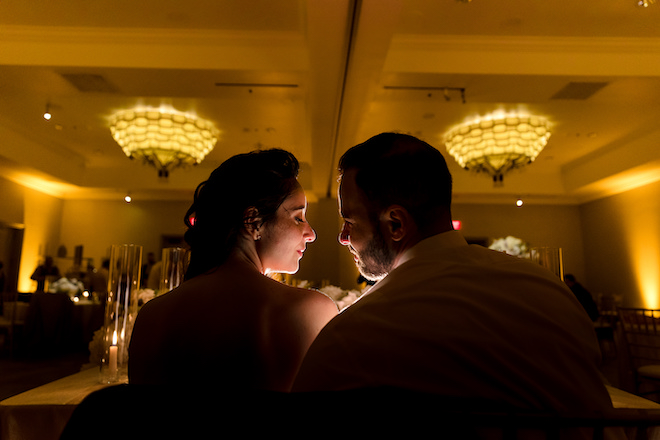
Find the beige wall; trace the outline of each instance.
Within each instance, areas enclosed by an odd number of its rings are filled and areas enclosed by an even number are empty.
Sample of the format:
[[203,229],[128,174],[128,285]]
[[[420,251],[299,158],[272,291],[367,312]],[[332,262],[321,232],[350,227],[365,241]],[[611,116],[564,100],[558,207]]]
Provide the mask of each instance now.
[[579,207],[570,205],[541,205],[525,204],[521,207],[516,207],[513,200],[510,205],[455,204],[452,210],[453,218],[462,222],[462,233],[467,238],[487,238],[489,244],[495,239],[510,235],[524,240],[531,246],[538,246],[559,247],[563,249],[565,273],[572,273],[579,279],[585,279],[585,269]]
[[[469,238],[487,239],[488,243],[494,239],[510,235],[523,239],[533,246],[543,246],[560,247],[564,250],[565,270],[576,275],[578,279],[585,279],[585,269],[579,208],[575,206],[542,205],[517,207],[513,203],[510,205],[488,205],[458,204],[453,207],[453,218],[462,221],[462,233]],[[340,225],[336,199],[328,199],[309,205],[309,221],[317,232],[318,239],[309,246],[297,277],[319,282],[323,279],[328,279],[333,284],[346,288],[353,288],[357,286],[356,281],[358,275],[351,254],[337,242]]]
[[319,287],[324,280],[333,285],[349,289],[357,288],[357,278],[359,273],[348,250],[338,243],[338,239],[341,223],[338,213],[337,199],[327,198],[310,204],[308,210],[308,220],[317,233],[317,240],[310,244],[301,262],[299,271],[294,277],[303,280],[307,280]]
[[586,264],[589,286],[594,294],[599,292],[615,295],[623,295],[623,306],[660,308],[660,181],[613,196],[582,205],[580,209],[583,227],[582,233],[585,246]]
[[22,186],[10,181],[0,178],[0,221],[4,223],[13,224],[22,224],[24,221],[24,208],[25,188]]
[[[534,246],[557,246],[565,249],[565,271],[574,273],[592,293],[624,294],[624,305],[659,307],[660,276],[660,181],[624,193],[578,206],[538,205],[527,204],[520,208],[510,205],[455,204],[453,210],[454,218],[462,221],[465,237],[492,239],[509,235],[522,238]],[[108,255],[111,244],[134,243],[144,245],[144,252],[159,251],[162,235],[182,235],[184,231],[182,219],[189,202],[142,202],[138,200],[129,205],[121,201],[96,201],[64,200],[0,179],[0,190],[3,194],[0,212],[0,222],[25,224],[25,232],[19,284],[19,290],[30,291],[35,287],[28,277],[42,258],[48,254],[55,255],[59,246],[64,245],[72,257],[75,245],[84,245],[84,256],[93,258],[97,266]],[[317,232],[318,239],[309,246],[297,277],[319,283],[323,280],[345,288],[355,288],[357,273],[349,253],[337,241],[340,224],[335,199],[324,199],[309,205],[309,221]],[[66,270],[71,260],[57,260],[61,269]]]
[[143,246],[143,260],[148,252],[156,252],[156,259],[160,261],[161,239],[162,235],[183,236],[185,229],[183,218],[189,206],[189,202],[165,201],[146,201],[134,200],[130,205],[123,201],[93,200],[68,200],[63,203],[61,241],[72,254],[75,245],[84,245],[84,258],[92,258],[95,266],[100,266],[103,258],[110,258],[110,247],[115,244],[135,244]]
[[29,278],[38,264],[42,263],[46,256],[55,256],[60,242],[59,236],[61,225],[63,200],[31,189],[24,188],[23,193],[23,207],[24,217],[22,222],[25,226],[18,287],[19,291],[33,291],[37,284]]

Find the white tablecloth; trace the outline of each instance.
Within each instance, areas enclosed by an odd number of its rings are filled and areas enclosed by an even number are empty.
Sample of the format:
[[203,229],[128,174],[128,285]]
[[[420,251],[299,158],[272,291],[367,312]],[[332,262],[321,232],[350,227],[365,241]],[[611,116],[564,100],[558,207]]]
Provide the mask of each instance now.
[[0,440],[57,440],[77,405],[89,394],[106,386],[100,383],[99,368],[91,368],[6,399],[0,402]]

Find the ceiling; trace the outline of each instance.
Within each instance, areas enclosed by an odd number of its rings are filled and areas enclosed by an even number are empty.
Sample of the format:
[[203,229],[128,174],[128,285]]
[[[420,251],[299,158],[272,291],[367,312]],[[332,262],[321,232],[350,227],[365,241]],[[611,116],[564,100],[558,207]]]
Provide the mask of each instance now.
[[[303,164],[301,180],[311,200],[336,195],[336,161],[347,148],[383,131],[399,131],[419,136],[446,153],[441,135],[454,125],[478,114],[519,109],[548,117],[553,126],[550,141],[533,164],[505,175],[503,187],[495,187],[488,176],[463,170],[446,154],[454,178],[455,202],[505,202],[521,196],[535,203],[583,203],[660,179],[660,124],[660,4],[639,8],[634,0],[579,1],[571,0],[355,0],[140,0],[69,0],[65,2],[2,0],[0,4],[0,175],[63,198],[110,198],[130,192],[134,199],[190,199],[193,189],[229,156],[255,149],[276,147],[291,150]],[[155,168],[127,159],[109,133],[108,118],[114,111],[138,105],[169,106],[214,121],[221,134],[215,148],[199,166],[173,170],[167,180],[159,179]],[[49,122],[41,118],[47,104],[53,116]],[[456,89],[465,89],[465,103]]]

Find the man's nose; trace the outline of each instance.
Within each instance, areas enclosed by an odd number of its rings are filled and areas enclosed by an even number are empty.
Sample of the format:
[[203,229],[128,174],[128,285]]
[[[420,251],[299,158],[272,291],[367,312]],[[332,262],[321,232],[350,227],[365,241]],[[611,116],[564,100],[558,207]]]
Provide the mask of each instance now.
[[347,229],[344,225],[338,237],[338,241],[343,245],[345,246],[349,246],[350,244],[350,237],[348,233]]

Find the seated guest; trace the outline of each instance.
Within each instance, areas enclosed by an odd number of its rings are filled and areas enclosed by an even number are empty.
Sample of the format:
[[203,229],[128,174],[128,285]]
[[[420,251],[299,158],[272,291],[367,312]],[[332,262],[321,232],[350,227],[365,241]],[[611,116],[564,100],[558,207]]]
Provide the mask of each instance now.
[[338,311],[334,302],[320,292],[287,286],[268,276],[278,273],[295,273],[308,243],[315,240],[316,234],[306,220],[306,197],[297,179],[299,163],[292,154],[281,150],[265,150],[234,156],[223,163],[197,188],[193,203],[185,217],[187,228],[185,239],[191,250],[191,259],[183,284],[176,289],[150,301],[138,313],[129,349],[129,382],[136,384],[153,384],[196,385],[243,389],[288,391],[307,349],[319,331]]
[[98,270],[91,265],[88,265],[88,271],[85,283],[86,284],[85,288],[104,305],[107,295],[109,267],[109,259],[103,259],[101,270]]
[[589,316],[592,321],[595,321],[599,318],[600,314],[598,307],[591,294],[583,285],[578,282],[573,274],[566,274],[564,277],[564,281],[576,297]]
[[35,270],[31,276],[31,279],[37,281],[37,287],[36,291],[41,292],[45,291],[46,285],[46,280],[55,281],[61,277],[60,273],[59,268],[55,265],[51,256],[46,256],[44,263],[39,265]]
[[293,387],[294,391],[338,390],[385,386],[432,393],[459,399],[494,402],[516,408],[550,411],[573,410],[598,410],[611,408],[611,401],[598,369],[600,351],[592,324],[573,294],[556,276],[539,265],[476,245],[469,245],[458,231],[453,230],[451,212],[452,179],[445,160],[439,151],[419,139],[404,134],[384,133],[348,150],[340,160],[339,209],[344,221],[339,240],[352,253],[360,271],[367,279],[380,280],[355,303],[343,311],[322,330],[308,351]]

